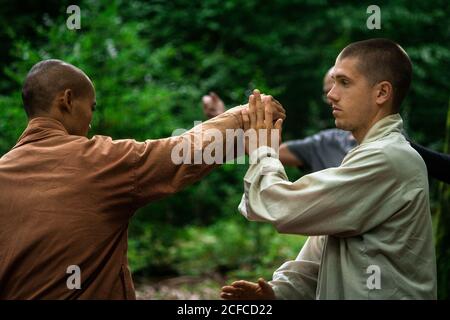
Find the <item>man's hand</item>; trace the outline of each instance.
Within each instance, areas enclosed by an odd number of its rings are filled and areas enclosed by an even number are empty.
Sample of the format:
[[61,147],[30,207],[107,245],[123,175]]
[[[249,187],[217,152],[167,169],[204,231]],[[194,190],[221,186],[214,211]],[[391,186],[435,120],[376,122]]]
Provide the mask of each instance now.
[[[202,96],[202,101],[203,109],[205,116],[210,119],[221,114],[225,112],[225,106],[223,102],[219,96],[215,92],[210,92],[209,95]],[[273,117],[275,121],[280,118],[284,120],[286,118],[286,114],[285,110],[281,104],[275,99],[271,96],[267,96],[263,94],[261,94],[262,99],[270,99],[273,111]]]
[[218,95],[213,92],[210,92],[209,95],[202,96],[203,111],[206,117],[209,119],[221,114],[225,111],[225,106],[223,102]]
[[264,280],[265,279],[260,278],[257,283],[241,280],[233,282],[230,286],[226,286],[222,287],[220,297],[226,300],[272,300],[276,299],[275,294],[272,288],[269,283]]
[[[273,111],[273,121],[280,119],[284,120],[286,117],[286,112],[281,103],[271,96],[269,95],[261,94],[261,97],[262,101],[266,100],[266,102],[269,102]],[[256,90],[259,92],[259,90],[255,89]]]
[[[278,112],[280,104],[270,96],[261,96],[259,90],[255,89],[253,93],[249,98],[249,106],[241,111],[244,129],[247,133],[245,144],[245,149],[247,154],[251,154],[252,151],[262,146],[267,146],[278,152],[279,145],[281,141],[281,136],[282,122],[284,118],[277,116],[274,123],[274,113]],[[281,114],[285,117],[284,113]]]

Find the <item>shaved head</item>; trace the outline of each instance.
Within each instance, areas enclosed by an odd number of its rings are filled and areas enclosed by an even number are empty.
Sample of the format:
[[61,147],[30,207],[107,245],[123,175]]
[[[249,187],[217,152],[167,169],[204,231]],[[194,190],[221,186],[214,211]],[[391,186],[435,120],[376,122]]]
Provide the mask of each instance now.
[[25,110],[29,118],[48,113],[53,104],[58,94],[62,93],[66,90],[70,89],[74,99],[82,98],[93,91],[92,83],[83,71],[76,67],[61,60],[51,59],[42,61],[34,65],[29,72],[25,80],[22,91],[22,98]]
[[53,118],[61,123],[69,134],[83,136],[87,135],[96,105],[96,96],[94,87],[91,81],[85,73],[80,69],[70,64],[60,60],[51,59],[42,61],[34,65],[29,72],[25,80],[22,91],[22,97],[25,110],[28,116],[29,120],[39,117]]

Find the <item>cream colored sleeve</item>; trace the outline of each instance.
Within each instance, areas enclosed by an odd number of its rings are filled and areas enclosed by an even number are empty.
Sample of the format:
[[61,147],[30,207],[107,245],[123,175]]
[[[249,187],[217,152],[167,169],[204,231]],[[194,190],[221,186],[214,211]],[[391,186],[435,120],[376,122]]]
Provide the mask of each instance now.
[[286,300],[308,300],[316,299],[316,293],[319,269],[325,236],[313,236],[308,238],[299,254],[295,260],[286,262],[277,269],[273,275],[273,280],[269,282],[275,293],[276,298]]
[[378,150],[355,152],[338,168],[331,168],[306,175],[294,182],[290,182],[280,161],[274,157],[269,157],[263,152],[259,151],[259,162],[251,164],[244,178],[244,193],[238,210],[249,220],[270,222],[282,233],[312,235],[354,236],[365,232],[387,220],[393,212],[399,210],[404,203],[395,200],[398,193],[402,191],[397,184],[394,173],[390,169],[384,154]]

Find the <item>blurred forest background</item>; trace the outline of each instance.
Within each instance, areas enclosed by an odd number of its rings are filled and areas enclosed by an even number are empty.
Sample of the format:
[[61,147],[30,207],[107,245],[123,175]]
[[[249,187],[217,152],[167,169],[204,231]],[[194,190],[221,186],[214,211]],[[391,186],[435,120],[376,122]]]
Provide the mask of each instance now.
[[[283,139],[287,140],[304,137],[334,124],[330,110],[322,101],[322,78],[342,48],[350,42],[375,37],[386,37],[400,43],[410,55],[414,66],[413,85],[402,111],[408,135],[414,140],[435,150],[448,152],[450,124],[449,78],[450,68],[450,5],[447,0],[425,1],[380,1],[376,3],[381,9],[381,30],[369,30],[366,26],[367,8],[373,1],[290,0],[267,1],[207,0],[203,1],[181,0],[166,1],[158,0],[62,1],[0,0],[0,155],[7,153],[27,125],[20,94],[23,80],[31,66],[42,59],[59,58],[78,66],[88,74],[96,86],[98,106],[90,134],[108,135],[117,138],[154,139],[171,135],[176,128],[191,128],[195,120],[205,120],[201,108],[201,96],[211,91],[218,93],[228,107],[246,102],[248,94],[256,87],[274,96],[285,106],[288,116],[284,126]],[[182,276],[187,279],[209,279],[216,298],[220,284],[240,278],[254,281],[260,276],[270,279],[274,270],[285,261],[295,258],[306,238],[296,235],[279,235],[271,225],[247,222],[236,210],[243,190],[242,180],[247,165],[225,164],[206,178],[178,194],[152,204],[138,212],[130,224],[129,261],[135,278],[142,283],[167,277]],[[450,188],[430,179],[431,202],[436,234],[439,275],[439,298],[448,298],[450,294]],[[76,3],[81,9],[81,30],[68,30],[66,7]],[[305,173],[294,168],[288,170],[290,179],[295,180]],[[174,298],[153,292],[148,298]],[[191,284],[188,290],[204,290]],[[209,297],[198,293],[197,298]]]

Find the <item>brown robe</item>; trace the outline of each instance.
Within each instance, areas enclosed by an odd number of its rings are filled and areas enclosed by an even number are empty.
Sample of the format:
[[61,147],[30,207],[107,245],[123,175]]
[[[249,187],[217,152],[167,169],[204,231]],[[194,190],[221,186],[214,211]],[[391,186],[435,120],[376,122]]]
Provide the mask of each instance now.
[[[131,139],[115,140],[105,136],[95,136],[91,138],[69,135],[61,123],[53,119],[41,117],[31,120],[15,147],[0,159],[0,299],[135,299],[134,287],[127,260],[127,233],[129,221],[137,209],[152,201],[174,193],[204,176],[218,164],[174,164],[171,160],[172,148],[184,138],[202,134],[206,130],[214,128],[225,134],[225,130],[242,128],[242,121],[237,107],[202,124],[200,132],[192,129],[180,136],[140,142]],[[67,282],[73,272],[67,272],[67,267],[77,265],[81,272],[81,289],[68,289]],[[203,148],[210,142],[206,141],[202,143]]]

